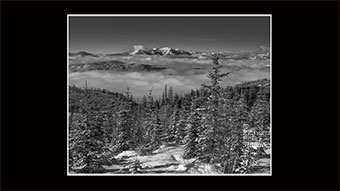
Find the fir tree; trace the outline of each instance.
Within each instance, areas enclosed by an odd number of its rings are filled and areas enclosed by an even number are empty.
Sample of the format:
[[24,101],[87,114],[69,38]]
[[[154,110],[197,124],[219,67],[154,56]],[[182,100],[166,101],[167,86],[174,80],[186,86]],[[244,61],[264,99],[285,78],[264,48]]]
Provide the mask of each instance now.
[[117,138],[118,140],[116,147],[117,145],[117,151],[120,152],[130,149],[130,148],[132,145],[132,131],[131,133],[132,121],[131,111],[128,105],[127,107],[125,108],[119,112],[118,132]]
[[170,105],[173,105],[173,89],[170,85],[168,96],[168,100]]
[[225,117],[227,121],[221,125],[224,127],[224,132],[219,132],[224,135],[224,137],[219,145],[220,149],[219,148],[220,153],[219,161],[221,165],[223,173],[240,173],[241,168],[247,169],[243,162],[249,159],[249,153],[246,153],[247,145],[245,145],[244,132],[244,127],[248,122],[248,107],[246,104],[245,98],[243,95],[240,100],[236,102],[229,103],[230,105],[225,110]]
[[156,148],[161,145],[161,133],[162,135],[161,123],[160,119],[156,112],[154,112],[153,115],[153,119],[151,129],[152,130],[151,135],[151,140],[150,142],[153,148]]
[[203,124],[204,128],[199,142],[201,151],[205,154],[200,156],[200,160],[207,162],[213,162],[212,160],[214,159],[216,154],[215,149],[217,145],[218,139],[218,135],[217,133],[221,127],[219,123],[221,118],[222,118],[220,114],[218,109],[219,105],[220,94],[221,88],[219,84],[223,77],[229,76],[229,73],[220,73],[221,66],[218,61],[218,56],[213,57],[213,62],[214,66],[210,72],[208,76],[211,80],[209,85],[202,85],[207,92],[206,102],[205,123]]
[[85,93],[83,100],[82,108],[83,114],[79,120],[75,120],[70,131],[70,147],[69,151],[71,159],[71,165],[82,166],[79,172],[84,173],[94,173],[103,171],[101,164],[101,156],[105,153],[106,149],[105,145],[104,132],[102,128],[103,122],[103,112],[94,112],[91,108],[89,101],[89,94],[86,86]]
[[188,120],[187,130],[187,134],[185,138],[186,143],[185,144],[184,148],[185,148],[183,156],[185,158],[192,158],[198,156],[199,153],[198,142],[199,131],[201,127],[202,122],[201,111],[200,105],[200,101],[198,98],[192,105],[191,114]]
[[165,139],[169,142],[174,143],[178,143],[180,140],[179,133],[180,133],[179,129],[180,113],[179,108],[176,106],[172,115],[171,116],[169,126],[167,132],[166,138]]
[[165,104],[168,104],[168,94],[167,85],[165,85],[164,96],[165,100]]
[[152,90],[153,89],[149,90],[149,94],[147,98],[148,102],[147,100],[146,106],[144,110],[144,114],[143,119],[144,117],[143,124],[142,123],[145,134],[144,135],[144,141],[147,146],[152,146],[152,140],[154,135],[155,129],[155,123],[157,120],[155,114],[155,109],[152,94]]
[[135,147],[137,147],[141,144],[142,144],[144,140],[143,134],[142,121],[143,123],[142,114],[142,109],[141,105],[139,105],[136,107],[137,111],[136,109],[134,120],[135,118],[134,134],[133,139],[135,143]]
[[256,132],[256,138],[257,136],[259,142],[263,143],[268,145],[270,142],[270,102],[266,101],[267,98],[265,94],[260,94],[256,100],[250,112],[250,123],[251,127],[253,127]]

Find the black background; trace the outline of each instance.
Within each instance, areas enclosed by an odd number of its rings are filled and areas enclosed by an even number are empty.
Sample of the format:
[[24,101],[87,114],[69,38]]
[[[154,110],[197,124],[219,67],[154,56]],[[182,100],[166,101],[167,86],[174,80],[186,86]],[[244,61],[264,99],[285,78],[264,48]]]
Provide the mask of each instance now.
[[[1,189],[38,189],[42,190],[59,189],[98,190],[102,189],[117,190],[125,189],[210,190],[214,189],[227,190],[288,190],[324,190],[328,189],[339,190],[339,93],[338,89],[339,53],[339,1],[319,2],[221,2],[207,2],[199,1],[181,2],[177,1],[171,2],[107,2],[3,2],[1,4]],[[273,14],[272,42],[273,124],[272,176],[268,177],[249,176],[199,177],[166,177],[162,176],[130,177],[107,176],[87,177],[67,177],[66,172],[66,116],[66,92],[67,86],[66,71],[67,47],[66,14],[142,14],[190,14]]]

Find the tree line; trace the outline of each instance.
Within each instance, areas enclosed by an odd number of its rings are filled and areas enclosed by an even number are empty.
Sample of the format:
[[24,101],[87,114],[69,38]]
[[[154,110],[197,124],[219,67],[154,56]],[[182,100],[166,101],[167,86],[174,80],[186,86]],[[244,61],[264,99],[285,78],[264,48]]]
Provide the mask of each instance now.
[[110,164],[109,157],[126,150],[139,150],[141,155],[149,154],[161,145],[178,144],[184,145],[184,158],[197,158],[196,162],[202,162],[215,165],[223,173],[250,173],[251,165],[260,155],[260,150],[256,150],[250,145],[255,142],[264,145],[269,145],[270,139],[270,81],[266,79],[259,80],[222,88],[220,84],[223,78],[228,77],[229,73],[221,73],[221,66],[218,61],[218,57],[214,57],[212,61],[214,66],[208,75],[210,81],[209,85],[202,84],[201,88],[193,90],[186,94],[180,95],[174,92],[173,88],[166,85],[161,98],[155,99],[152,94],[152,89],[141,99],[134,99],[128,87],[125,94],[109,91],[104,89],[80,88],[73,86],[69,87],[69,160],[70,168],[79,167],[77,172],[86,173],[96,173],[103,172],[102,164],[106,163]]

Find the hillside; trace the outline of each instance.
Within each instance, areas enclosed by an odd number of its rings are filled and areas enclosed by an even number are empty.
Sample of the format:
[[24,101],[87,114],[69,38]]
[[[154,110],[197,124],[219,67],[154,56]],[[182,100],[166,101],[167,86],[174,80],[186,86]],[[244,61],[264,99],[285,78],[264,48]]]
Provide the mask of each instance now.
[[79,51],[81,52],[71,53],[69,53],[69,56],[72,57],[98,57],[98,55],[97,55],[83,51]]
[[99,71],[105,71],[126,72],[134,72],[153,71],[157,71],[162,70],[167,68],[164,67],[156,66],[145,64],[137,64],[133,63],[129,64],[119,61],[113,60],[109,60],[111,61],[103,61],[87,63],[75,64],[70,64],[69,68],[70,72],[83,72],[96,70]]
[[91,105],[91,109],[94,111],[102,111],[106,110],[109,106],[114,104],[121,105],[127,104],[129,103],[135,105],[136,105],[136,103],[128,98],[124,95],[120,93],[116,92],[109,91],[104,89],[89,89],[85,90],[84,88],[80,88],[75,86],[70,86],[69,89],[69,105],[70,113],[82,113],[82,110],[84,102],[87,98],[87,104]]
[[[209,92],[202,90],[193,90],[189,93],[184,95],[173,95],[171,86],[169,92],[165,86],[166,96],[161,99],[153,99],[151,93],[136,103],[127,89],[126,95],[102,89],[85,89],[72,86],[70,90],[70,143],[71,147],[70,154],[70,173],[77,173],[88,172],[81,161],[82,152],[87,152],[76,149],[91,139],[87,138],[93,136],[96,145],[89,145],[84,148],[96,147],[102,150],[100,155],[96,155],[98,167],[95,172],[120,174],[133,173],[148,173],[155,174],[159,173],[176,174],[222,174],[220,163],[208,163],[201,159],[197,161],[195,155],[189,155],[187,150],[188,138],[193,133],[188,124],[206,120],[198,116],[204,115],[206,109],[201,108],[193,109],[193,104],[200,104],[209,110]],[[270,166],[269,113],[269,100],[270,92],[266,91],[270,82],[268,78],[244,83],[222,89],[221,99],[229,100],[223,104],[227,107],[221,107],[224,121],[230,121],[226,124],[228,128],[237,127],[241,124],[247,124],[253,127],[243,132],[243,139],[248,141],[244,142],[253,158],[247,173],[253,173],[268,174]],[[193,130],[200,132],[202,127],[198,126]],[[87,135],[82,138],[82,134]],[[197,139],[201,139],[202,134]]]

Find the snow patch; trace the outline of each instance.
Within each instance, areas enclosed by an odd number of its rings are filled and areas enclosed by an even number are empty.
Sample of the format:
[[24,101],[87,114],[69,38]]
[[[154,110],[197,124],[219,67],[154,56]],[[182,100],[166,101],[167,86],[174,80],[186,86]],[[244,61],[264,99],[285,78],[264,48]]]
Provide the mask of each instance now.
[[[105,169],[115,171],[112,173],[123,173],[129,169],[131,169],[134,164],[134,160],[138,160],[141,166],[141,173],[157,173],[196,174],[222,174],[215,165],[208,164],[204,163],[196,163],[197,158],[183,159],[183,153],[184,149],[183,145],[175,145],[171,146],[163,145],[151,154],[146,156],[140,156],[137,151],[132,150],[124,151],[120,153],[113,158],[117,159],[121,159],[109,166],[103,166]],[[252,165],[257,169],[255,173],[269,173],[270,159],[268,158],[262,158]],[[270,152],[269,148],[267,151],[266,153]],[[252,146],[258,146],[256,144]]]
[[172,48],[166,47],[160,48],[161,52],[162,50],[163,55],[166,55],[170,53],[171,49]]
[[263,151],[268,155],[272,154],[271,153],[271,150],[270,149],[267,149]]
[[113,158],[120,159],[125,158],[129,158],[135,156],[136,156],[139,154],[135,151],[132,150],[128,151],[124,151]]

